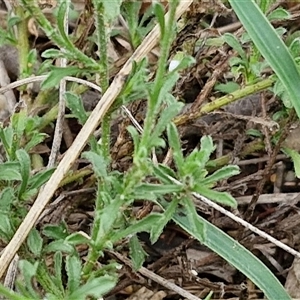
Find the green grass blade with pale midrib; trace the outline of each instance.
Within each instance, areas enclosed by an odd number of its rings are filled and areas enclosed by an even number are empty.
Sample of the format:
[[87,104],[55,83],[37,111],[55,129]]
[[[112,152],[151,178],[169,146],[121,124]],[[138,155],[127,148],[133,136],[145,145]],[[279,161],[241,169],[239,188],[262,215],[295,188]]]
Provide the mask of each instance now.
[[[199,227],[201,230],[193,230],[189,223],[188,217],[178,212],[173,218],[174,221],[186,231],[203,244],[219,255],[249,278],[258,288],[262,290],[267,298],[271,300],[277,300],[275,299],[286,300],[291,299],[285,290],[277,279],[267,267],[248,250],[232,238],[203,218],[199,216],[196,222],[196,229]],[[202,230],[205,224],[205,238],[203,241]]]

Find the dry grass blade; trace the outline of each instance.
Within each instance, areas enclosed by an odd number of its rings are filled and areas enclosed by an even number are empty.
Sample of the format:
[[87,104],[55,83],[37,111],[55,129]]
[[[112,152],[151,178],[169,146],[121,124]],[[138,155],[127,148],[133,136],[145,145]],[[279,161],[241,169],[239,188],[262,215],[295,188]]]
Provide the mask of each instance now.
[[[74,142],[67,152],[55,171],[37,198],[34,204],[27,215],[10,242],[5,249],[0,259],[0,277],[2,277],[10,262],[27,236],[47,204],[50,200],[62,180],[84,147],[89,137],[93,132],[101,120],[120,92],[124,84],[126,77],[131,70],[133,61],[138,61],[144,57],[158,42],[160,35],[160,30],[157,24],[149,34],[116,76],[114,80],[95,108],[84,126],[77,136]],[[192,0],[181,1],[177,9],[176,16],[177,19],[185,12],[192,3]]]

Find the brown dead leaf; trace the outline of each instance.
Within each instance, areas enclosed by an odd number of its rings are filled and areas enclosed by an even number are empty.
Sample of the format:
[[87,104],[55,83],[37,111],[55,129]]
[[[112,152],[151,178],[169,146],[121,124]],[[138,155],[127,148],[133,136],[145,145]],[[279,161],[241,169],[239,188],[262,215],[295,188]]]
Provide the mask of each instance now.
[[293,264],[288,273],[287,279],[286,280],[285,287],[290,296],[294,298],[300,298],[300,259],[296,258],[295,257]]
[[138,300],[142,299],[147,300],[160,300],[164,299],[167,295],[166,292],[162,291],[154,292],[150,290],[145,287],[142,287],[136,292],[130,296],[127,300]]

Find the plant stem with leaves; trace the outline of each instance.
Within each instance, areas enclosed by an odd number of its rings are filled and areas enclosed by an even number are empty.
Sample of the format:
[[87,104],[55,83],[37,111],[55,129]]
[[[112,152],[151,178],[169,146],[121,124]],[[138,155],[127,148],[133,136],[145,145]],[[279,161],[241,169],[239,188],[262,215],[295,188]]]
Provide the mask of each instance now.
[[[96,38],[100,58],[99,65],[99,77],[100,75],[99,81],[102,91],[103,95],[107,89],[109,85],[109,76],[108,55],[107,51],[108,47],[108,36],[109,32],[107,26],[108,22],[105,18],[106,13],[104,5],[102,1],[98,1],[94,0],[93,3],[95,10],[95,18],[96,34],[97,40]],[[110,124],[111,118],[109,113],[103,117],[101,128],[102,128],[102,148],[103,156],[107,159],[109,159],[110,149]]]
[[[60,48],[66,50],[66,56],[70,59],[74,59],[78,61],[88,67],[92,70],[100,70],[97,62],[91,58],[87,56],[73,45],[73,44],[64,32],[62,27],[62,29],[58,31],[51,24],[47,19],[40,8],[36,5],[36,1],[32,0],[21,0],[21,2],[27,11],[28,10],[30,12],[31,16],[35,18],[39,25],[43,30],[50,40],[54,42]],[[64,15],[64,12],[66,3],[63,1],[59,7],[60,12],[61,10],[61,15]],[[58,15],[57,21],[63,23],[63,20],[60,20],[60,17]]]
[[[87,262],[82,270],[86,277],[90,273],[99,257],[110,242],[111,235],[116,222],[120,217],[120,206],[124,211],[134,200],[134,192],[136,188],[152,171],[152,167],[147,157],[152,147],[149,142],[153,125],[154,121],[155,123],[159,104],[160,90],[164,83],[163,79],[166,71],[166,64],[169,50],[172,40],[173,35],[172,31],[175,24],[175,14],[178,1],[173,1],[170,5],[170,13],[167,28],[162,28],[163,39],[161,45],[162,56],[161,56],[153,90],[148,100],[148,110],[146,120],[146,130],[143,132],[140,143],[138,140],[137,132],[130,130],[134,140],[135,148],[133,156],[133,164],[124,177],[121,191],[117,193],[113,199],[109,199],[110,196],[109,191],[104,191],[108,184],[106,175],[100,179],[100,185],[97,197],[97,214],[94,221],[94,225],[92,231],[92,239],[93,243],[88,256]],[[109,202],[107,205],[103,205],[103,201]],[[110,200],[102,200],[107,198]],[[104,208],[100,209],[101,205]]]
[[22,78],[26,75],[28,67],[27,64],[27,60],[29,51],[28,32],[27,25],[27,21],[25,18],[25,13],[23,7],[19,6],[15,6],[15,12],[17,16],[22,20],[17,24],[18,32],[18,38],[17,36],[18,41],[17,45],[19,57],[19,66],[20,78]]
[[[150,93],[148,101],[148,107],[146,116],[144,124],[144,131],[141,140],[141,145],[146,145],[151,137],[151,131],[157,116],[160,103],[159,99],[160,97],[161,88],[164,82],[164,77],[166,74],[166,68],[168,57],[169,52],[174,35],[175,20],[175,15],[177,6],[180,1],[176,0],[170,3],[169,17],[166,24],[161,24],[165,22],[165,19],[160,20],[161,26],[166,28],[161,30],[161,41],[160,56],[158,62],[158,67],[153,87]],[[144,158],[147,153],[144,153],[141,158]],[[159,4],[155,4],[159,10]],[[150,151],[150,149],[147,150]]]

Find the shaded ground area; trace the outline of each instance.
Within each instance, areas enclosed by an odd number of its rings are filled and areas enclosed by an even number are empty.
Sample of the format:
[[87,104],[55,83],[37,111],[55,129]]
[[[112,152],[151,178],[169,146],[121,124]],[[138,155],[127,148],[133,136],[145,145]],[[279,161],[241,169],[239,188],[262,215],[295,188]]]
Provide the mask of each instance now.
[[[230,192],[237,200],[239,204],[235,214],[295,249],[299,249],[299,196],[300,184],[294,173],[292,161],[284,155],[280,148],[286,146],[300,151],[299,137],[300,129],[293,114],[288,114],[281,101],[269,90],[254,92],[226,106],[217,106],[212,112],[198,117],[193,115],[205,105],[250,83],[244,75],[246,71],[232,66],[232,58],[239,55],[227,43],[220,44],[220,36],[229,32],[242,39],[244,31],[233,12],[216,0],[205,4],[196,1],[186,16],[184,25],[173,43],[170,59],[180,51],[187,52],[196,59],[196,63],[182,73],[173,93],[179,100],[186,103],[181,115],[176,118],[185,155],[199,145],[200,138],[204,135],[211,135],[217,147],[213,158],[216,165],[211,165],[211,169],[228,164],[237,164],[241,170],[240,174],[217,185],[217,190]],[[141,233],[139,237],[148,255],[144,265],[145,271],[138,273],[133,271],[129,258],[127,241],[122,241],[114,250],[105,253],[103,261],[114,259],[125,266],[120,272],[119,285],[104,299],[108,300],[131,299],[184,299],[175,292],[159,285],[160,278],[154,281],[151,276],[155,274],[174,283],[202,299],[212,290],[212,299],[263,299],[263,294],[242,274],[211,251],[194,240],[175,224],[169,223],[157,243],[151,245],[148,234]],[[277,277],[296,298],[300,298],[299,282],[294,257],[203,203],[195,201],[199,214],[241,243],[267,265]],[[78,182],[67,183],[56,192],[56,198],[40,219],[39,228],[46,224],[57,224],[64,220],[71,231],[81,231],[89,233],[91,221],[94,214],[95,182],[88,162],[80,159],[74,171],[81,172],[85,170],[87,175]],[[126,129],[131,122],[128,117],[120,113],[112,119],[112,168],[125,172],[131,164],[132,142]],[[120,23],[115,26],[120,33],[111,38],[112,78],[131,55],[132,50]],[[292,16],[290,20],[273,22],[276,27],[283,26],[287,31],[285,38],[299,29],[298,18],[300,5],[286,5]],[[64,123],[64,137],[61,149],[61,154],[70,146],[81,127],[75,119],[69,118]],[[84,29],[76,42],[78,48],[92,52],[85,43],[94,26],[83,14],[72,26],[73,30],[84,24]],[[130,104],[128,108],[137,121],[142,125],[146,109],[146,102],[142,99]],[[146,201],[134,203],[132,215],[142,218],[158,207]],[[45,130],[50,137],[37,150],[47,161],[52,142],[53,127],[48,125]],[[31,39],[39,53],[53,45],[41,33]],[[89,90],[82,97],[86,108],[91,111],[98,99],[98,95]],[[0,47],[0,58],[4,59],[12,79],[17,72],[4,50]],[[168,160],[168,149],[163,149],[157,156],[158,160],[172,166],[172,162]],[[158,47],[148,56],[153,73],[159,52]],[[249,58],[254,50],[249,41],[241,45]],[[261,74],[261,80],[273,74],[267,67]],[[83,245],[79,250],[83,260],[86,255],[86,249]],[[42,106],[37,113],[44,112],[49,108]]]

